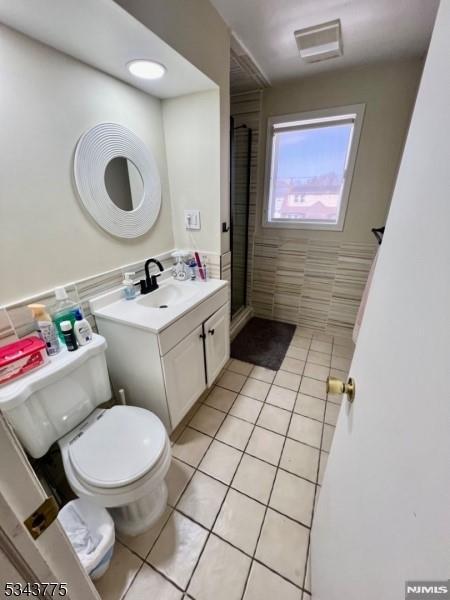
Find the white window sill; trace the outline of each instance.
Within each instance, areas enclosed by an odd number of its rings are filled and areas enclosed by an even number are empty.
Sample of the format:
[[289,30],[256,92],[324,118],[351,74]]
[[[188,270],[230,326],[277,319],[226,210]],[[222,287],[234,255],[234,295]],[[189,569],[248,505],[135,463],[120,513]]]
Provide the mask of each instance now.
[[344,225],[343,223],[332,224],[328,224],[315,222],[302,222],[280,221],[275,222],[271,221],[264,221],[262,225],[264,228],[283,229],[311,230],[334,231],[343,231]]

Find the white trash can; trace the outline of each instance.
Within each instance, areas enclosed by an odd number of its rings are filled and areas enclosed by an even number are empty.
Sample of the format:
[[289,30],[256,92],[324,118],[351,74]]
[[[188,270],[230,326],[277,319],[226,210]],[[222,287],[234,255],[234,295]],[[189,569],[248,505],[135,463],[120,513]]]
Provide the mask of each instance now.
[[106,509],[83,499],[76,499],[66,504],[59,512],[58,519],[70,540],[81,563],[90,577],[95,580],[101,577],[108,568],[112,557],[115,540],[114,522]]

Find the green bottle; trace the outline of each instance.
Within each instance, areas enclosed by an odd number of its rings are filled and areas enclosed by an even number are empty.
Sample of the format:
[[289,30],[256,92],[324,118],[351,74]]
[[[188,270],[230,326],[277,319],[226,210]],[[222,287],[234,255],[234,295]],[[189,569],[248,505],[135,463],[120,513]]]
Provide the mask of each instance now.
[[64,287],[59,287],[55,289],[55,295],[57,302],[53,312],[52,318],[57,330],[58,336],[62,343],[65,343],[64,333],[61,329],[61,322],[66,321],[70,321],[73,327],[76,320],[76,312],[78,309],[81,313],[81,307],[76,303],[70,300]]

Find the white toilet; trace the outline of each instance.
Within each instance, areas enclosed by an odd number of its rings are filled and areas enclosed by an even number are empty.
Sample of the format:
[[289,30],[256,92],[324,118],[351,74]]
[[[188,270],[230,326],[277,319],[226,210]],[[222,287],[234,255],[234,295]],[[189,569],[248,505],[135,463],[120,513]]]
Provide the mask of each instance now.
[[167,489],[164,479],[170,466],[171,454],[169,438],[163,424],[156,415],[142,408],[121,405],[108,409],[99,409],[98,405],[112,398],[105,357],[106,341],[100,335],[95,335],[93,341],[74,352],[62,351],[46,365],[11,383],[0,388],[0,408],[7,417],[23,445],[30,455],[36,458],[42,457],[56,440],[61,450],[65,472],[70,485],[77,496],[87,499],[110,510],[118,531],[127,535],[137,535],[150,528],[163,512],[167,504]]

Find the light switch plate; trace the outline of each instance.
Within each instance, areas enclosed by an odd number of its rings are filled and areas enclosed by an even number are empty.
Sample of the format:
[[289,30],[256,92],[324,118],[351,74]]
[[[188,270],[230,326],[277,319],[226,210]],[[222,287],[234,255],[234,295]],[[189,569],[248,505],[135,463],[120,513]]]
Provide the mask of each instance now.
[[200,214],[200,210],[196,209],[189,209],[184,211],[185,226],[186,230],[201,230]]

